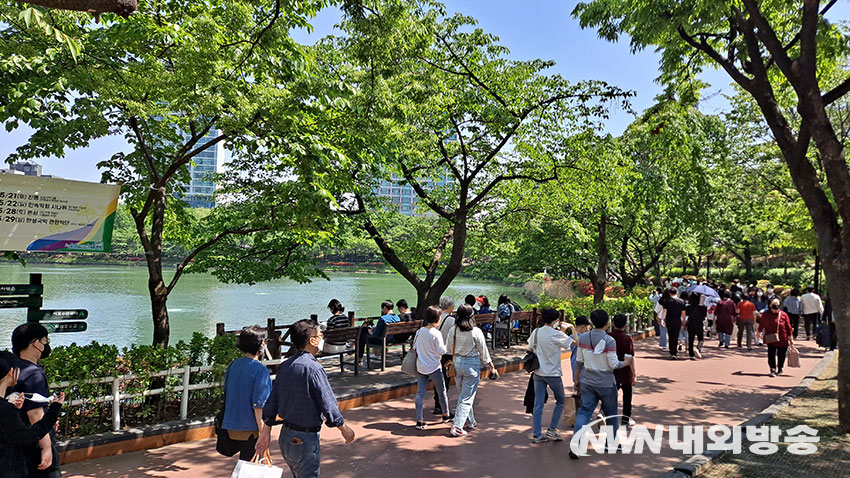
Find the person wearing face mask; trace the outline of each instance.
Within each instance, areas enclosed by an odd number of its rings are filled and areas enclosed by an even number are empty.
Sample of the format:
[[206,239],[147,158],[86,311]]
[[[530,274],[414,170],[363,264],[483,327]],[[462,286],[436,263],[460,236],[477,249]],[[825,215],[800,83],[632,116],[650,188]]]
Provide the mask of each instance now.
[[231,439],[239,444],[240,459],[250,461],[253,457],[258,436],[263,424],[262,419],[263,408],[270,394],[272,384],[268,369],[260,361],[265,347],[265,332],[257,325],[243,328],[237,339],[237,346],[244,355],[234,360],[228,367],[225,374],[225,411],[221,427],[226,431]]
[[[61,394],[48,406],[41,419],[31,425],[23,420],[19,410],[23,406],[24,398],[20,394],[16,400],[0,400],[0,469],[4,478],[22,478],[30,476],[26,459],[23,450],[36,444],[52,430],[58,418],[64,399],[64,393]],[[20,362],[16,356],[6,351],[0,351],[0,397],[6,397],[8,390],[18,382],[20,373],[18,366]]]
[[758,331],[763,333],[765,338],[764,341],[768,347],[768,362],[770,370],[770,376],[774,377],[778,374],[782,375],[787,349],[793,342],[792,336],[793,332],[789,317],[785,312],[780,310],[780,298],[775,298],[770,301],[768,310],[762,314]]
[[305,318],[290,326],[290,336],[296,353],[280,364],[272,391],[263,408],[263,423],[255,448],[256,453],[261,456],[269,449],[272,427],[282,423],[279,439],[279,448],[294,478],[318,478],[320,474],[320,433],[323,425],[338,429],[347,445],[355,440],[355,432],[348,426],[339,410],[337,401],[324,369],[315,357],[324,346],[324,337],[317,322]]
[[[46,328],[37,322],[28,322],[17,327],[12,334],[13,353],[19,358],[17,366],[20,370],[19,376],[12,391],[20,393],[37,393],[46,397],[51,395],[44,370],[38,363],[41,359],[46,359],[51,353],[50,342]],[[41,478],[53,478],[61,476],[58,455],[53,444],[55,440],[55,434],[51,429],[51,434],[46,434],[35,444],[25,447],[23,451],[29,472],[27,476]],[[26,400],[20,410],[22,420],[27,424],[34,424],[40,421],[44,416],[47,405]]]

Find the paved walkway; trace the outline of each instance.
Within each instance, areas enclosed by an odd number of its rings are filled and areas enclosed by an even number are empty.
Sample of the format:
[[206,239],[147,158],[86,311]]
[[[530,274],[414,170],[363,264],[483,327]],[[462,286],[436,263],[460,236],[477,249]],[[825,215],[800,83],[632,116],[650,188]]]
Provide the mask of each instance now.
[[[664,447],[661,455],[593,455],[574,462],[567,457],[568,442],[531,445],[530,440],[531,416],[524,413],[522,398],[528,378],[526,374],[519,372],[503,376],[499,381],[484,381],[479,389],[474,411],[481,427],[464,438],[451,438],[448,424],[435,424],[421,432],[414,429],[413,396],[344,412],[346,418],[357,434],[357,442],[345,447],[336,430],[323,430],[322,471],[324,476],[346,478],[373,476],[410,478],[425,477],[563,477],[567,473],[578,473],[582,478],[620,476],[657,476],[683,459],[681,452]],[[714,340],[707,341],[702,361],[670,361],[657,345],[657,338],[636,342],[638,381],[635,391],[633,418],[642,425],[703,424],[737,424],[753,416],[801,381],[823,355],[815,349],[813,342],[801,342],[802,368],[786,369],[784,376],[769,378],[765,347],[757,347],[752,351],[734,348],[718,349]],[[64,467],[66,477],[174,477],[183,476],[228,477],[236,460],[216,455],[212,439],[72,464]],[[273,444],[273,456],[282,464],[279,451]],[[544,411],[544,424],[551,411],[551,402]],[[454,403],[456,395],[453,389],[450,398]],[[565,370],[569,370],[569,361],[564,361]]]

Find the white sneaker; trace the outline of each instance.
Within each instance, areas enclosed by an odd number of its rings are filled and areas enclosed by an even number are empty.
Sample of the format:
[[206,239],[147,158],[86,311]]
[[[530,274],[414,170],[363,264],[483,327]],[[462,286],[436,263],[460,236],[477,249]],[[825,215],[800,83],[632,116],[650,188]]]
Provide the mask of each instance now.
[[381,357],[377,355],[373,354],[370,354],[370,359],[373,360],[380,361],[381,359]]
[[461,437],[467,435],[468,432],[462,429],[452,426],[450,434],[455,437]]

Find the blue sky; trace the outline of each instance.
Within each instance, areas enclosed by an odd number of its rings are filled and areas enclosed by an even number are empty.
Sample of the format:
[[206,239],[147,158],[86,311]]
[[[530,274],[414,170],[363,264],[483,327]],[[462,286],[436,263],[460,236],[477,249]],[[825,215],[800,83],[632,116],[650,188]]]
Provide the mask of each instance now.
[[[556,65],[550,72],[559,74],[571,81],[590,79],[602,80],[621,88],[635,91],[637,96],[632,99],[633,108],[638,112],[653,104],[653,99],[662,89],[653,81],[658,75],[658,55],[653,51],[643,51],[631,55],[627,41],[612,43],[599,39],[594,30],[582,30],[569,14],[577,2],[570,0],[446,0],[449,11],[458,11],[476,18],[483,29],[500,37],[500,43],[510,48],[512,58],[524,60],[538,58],[555,61]],[[45,173],[71,179],[99,182],[100,176],[95,164],[117,152],[128,150],[128,146],[121,136],[96,140],[87,148],[67,151],[65,158],[40,159]],[[304,43],[312,43],[317,39],[333,32],[333,25],[339,21],[339,11],[327,8],[313,20],[314,32],[309,35],[305,32],[295,32],[295,38]],[[0,158],[4,158],[19,145],[25,142],[31,130],[20,128],[10,133],[0,128]],[[708,71],[703,78],[713,85],[704,95],[719,91],[730,92],[728,77],[722,72]],[[633,119],[626,111],[613,111],[607,126],[609,132],[619,134]],[[727,104],[721,94],[700,104],[704,113],[717,113]],[[850,12],[849,2],[840,2],[829,17],[847,19]]]

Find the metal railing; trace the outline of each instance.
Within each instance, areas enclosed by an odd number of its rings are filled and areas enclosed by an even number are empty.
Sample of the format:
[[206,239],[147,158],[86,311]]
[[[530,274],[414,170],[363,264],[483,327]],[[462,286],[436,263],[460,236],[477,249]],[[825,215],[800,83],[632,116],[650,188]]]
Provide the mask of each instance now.
[[[221,387],[223,382],[204,382],[192,384],[191,377],[193,373],[212,372],[217,366],[204,366],[196,367],[184,366],[186,367],[173,368],[148,375],[140,375],[130,374],[113,377],[102,377],[79,381],[66,381],[50,384],[51,390],[58,391],[79,385],[99,385],[111,383],[111,394],[67,401],[66,406],[77,407],[95,403],[112,403],[112,428],[115,432],[121,429],[121,400],[125,400],[179,392],[181,393],[180,402],[180,419],[188,419],[189,404],[192,391]],[[122,393],[122,383],[135,380],[175,376],[182,375],[182,382],[180,386],[150,389],[135,393]],[[275,366],[281,364],[281,359],[274,359],[260,362],[267,366]],[[275,379],[274,373],[270,378]]]

